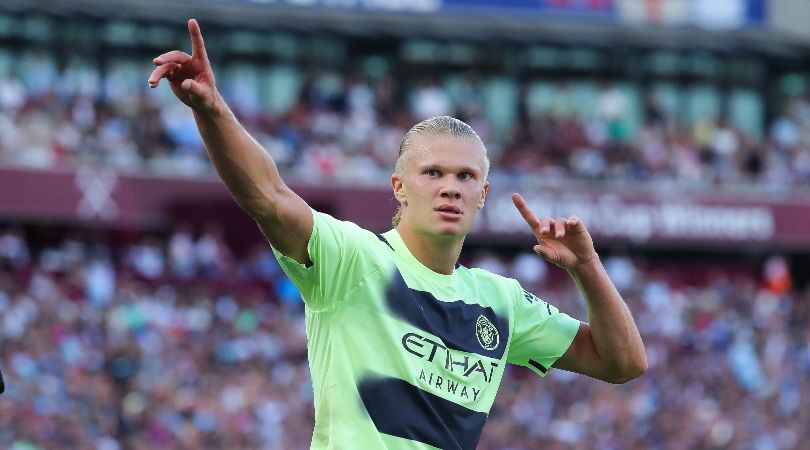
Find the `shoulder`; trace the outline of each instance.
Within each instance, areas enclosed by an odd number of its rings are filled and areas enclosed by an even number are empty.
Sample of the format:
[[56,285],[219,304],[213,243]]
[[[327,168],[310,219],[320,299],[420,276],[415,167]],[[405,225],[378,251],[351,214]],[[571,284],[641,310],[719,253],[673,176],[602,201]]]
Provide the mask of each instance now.
[[361,238],[370,238],[377,235],[353,222],[339,219],[329,214],[313,210],[313,215],[316,227],[322,230],[337,232],[345,234],[351,234]]
[[513,293],[522,295],[523,289],[521,285],[516,279],[500,275],[481,268],[468,268],[464,266],[461,266],[461,270],[466,271],[476,284],[489,287],[496,288],[503,291],[508,291]]
[[461,270],[465,270],[473,277],[479,280],[493,283],[513,285],[513,284],[520,284],[516,279],[497,274],[484,269],[474,267],[470,268],[464,266],[460,266]]
[[377,249],[388,246],[381,236],[351,221],[338,219],[329,214],[313,210],[315,224],[315,228],[320,239],[329,238],[343,242],[351,247]]

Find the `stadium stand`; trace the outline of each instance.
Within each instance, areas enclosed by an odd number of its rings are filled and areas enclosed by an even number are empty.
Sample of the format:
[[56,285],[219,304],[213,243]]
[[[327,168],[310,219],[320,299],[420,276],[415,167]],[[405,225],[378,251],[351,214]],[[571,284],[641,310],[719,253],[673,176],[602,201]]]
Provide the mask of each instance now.
[[[95,233],[31,234],[7,228],[0,231],[0,249],[3,358],[9,390],[0,401],[0,445],[14,449],[53,448],[308,448],[312,428],[311,389],[307,368],[302,303],[267,248],[261,245],[236,260],[214,230],[182,226],[166,237],[142,236],[129,245],[113,246]],[[784,259],[693,264],[617,253],[605,258],[606,266],[626,296],[638,321],[648,350],[650,369],[642,379],[624,386],[614,386],[557,371],[541,382],[527,371],[511,368],[483,434],[480,449],[589,448],[798,448],[810,435],[806,425],[810,367],[810,338],[807,325],[810,290],[792,287]],[[533,258],[529,271],[524,256],[480,249],[465,255],[465,263],[516,277],[575,317],[585,317],[578,294],[564,275]]]
[[[140,449],[201,448],[309,448],[313,413],[301,301],[254,227],[236,208],[213,175],[190,113],[163,91],[145,87],[152,56],[185,42],[182,24],[192,3],[198,7],[221,89],[243,123],[275,159],[286,177],[318,208],[349,219],[362,203],[361,225],[385,228],[391,207],[387,184],[400,138],[413,123],[432,114],[452,114],[469,122],[487,143],[493,163],[492,183],[533,192],[539,204],[588,216],[607,269],[631,307],[648,350],[649,372],[632,383],[616,387],[555,370],[541,381],[522,369],[510,368],[477,448],[484,450],[673,448],[801,449],[810,438],[810,218],[810,99],[807,42],[760,32],[761,22],[735,29],[637,27],[605,16],[631,1],[538,2],[557,5],[594,4],[597,12],[526,22],[503,10],[493,19],[378,13],[367,15],[324,9],[271,8],[258,2],[178,2],[166,7],[172,19],[157,17],[138,1],[123,1],[116,12],[102,2],[8,2],[0,6],[0,356],[6,390],[0,397],[0,447],[20,450],[55,448]],[[527,234],[511,229],[495,187],[481,231],[472,236],[462,262],[516,278],[567,313],[583,320],[582,302],[566,275],[526,253]],[[606,228],[604,218],[621,213],[629,231]],[[543,191],[576,195],[549,202]],[[775,2],[740,0],[749,7]]]

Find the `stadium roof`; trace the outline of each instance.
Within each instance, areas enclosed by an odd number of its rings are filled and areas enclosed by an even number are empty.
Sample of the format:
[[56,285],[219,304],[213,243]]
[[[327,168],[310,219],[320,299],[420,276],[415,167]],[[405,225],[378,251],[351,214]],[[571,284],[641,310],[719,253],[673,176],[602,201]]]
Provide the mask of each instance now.
[[177,0],[169,2],[150,0],[131,0],[112,2],[97,0],[38,0],[3,0],[0,9],[15,13],[40,13],[52,15],[184,23],[190,17],[227,26],[240,26],[255,29],[279,28],[304,31],[328,31],[354,35],[401,36],[405,37],[420,36],[474,40],[496,40],[590,45],[600,47],[617,45],[640,48],[695,49],[723,51],[746,50],[779,57],[806,57],[810,43],[797,37],[769,31],[766,27],[744,27],[732,30],[716,31],[693,27],[669,27],[620,24],[616,19],[594,18],[548,14],[486,14],[479,11],[444,13],[393,12],[380,10],[368,11],[349,8],[305,7],[270,5],[275,0],[253,1],[227,0],[212,2],[197,0]]

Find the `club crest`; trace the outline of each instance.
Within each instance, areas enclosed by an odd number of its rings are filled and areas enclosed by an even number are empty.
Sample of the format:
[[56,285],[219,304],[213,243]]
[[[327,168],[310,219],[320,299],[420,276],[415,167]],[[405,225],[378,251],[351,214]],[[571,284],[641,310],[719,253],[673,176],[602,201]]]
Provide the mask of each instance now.
[[485,350],[493,350],[499,346],[499,334],[497,329],[487,318],[480,314],[476,322],[476,336],[479,343]]

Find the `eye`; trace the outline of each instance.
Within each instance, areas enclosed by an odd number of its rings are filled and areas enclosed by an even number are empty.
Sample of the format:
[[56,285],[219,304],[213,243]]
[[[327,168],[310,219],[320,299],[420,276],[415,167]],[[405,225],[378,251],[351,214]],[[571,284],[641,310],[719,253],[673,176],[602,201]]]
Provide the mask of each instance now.
[[471,180],[473,177],[471,173],[467,172],[463,172],[458,175],[458,178],[462,180],[463,181]]
[[441,173],[436,169],[427,169],[425,173],[430,177],[437,177],[441,175]]

